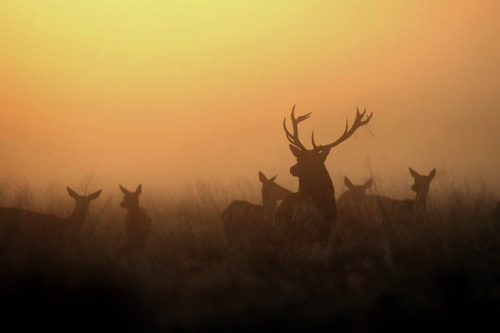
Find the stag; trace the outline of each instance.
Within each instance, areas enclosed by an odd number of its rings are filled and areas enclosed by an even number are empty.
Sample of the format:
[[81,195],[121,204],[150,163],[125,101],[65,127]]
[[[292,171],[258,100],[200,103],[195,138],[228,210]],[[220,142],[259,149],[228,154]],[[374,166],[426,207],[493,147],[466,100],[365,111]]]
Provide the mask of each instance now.
[[259,172],[259,179],[262,184],[262,205],[256,205],[245,201],[235,200],[223,211],[223,224],[229,243],[233,245],[242,245],[242,244],[259,242],[268,238],[272,233],[271,229],[278,200],[282,200],[292,192],[284,188],[275,182],[277,175],[269,179],[261,172]]
[[292,133],[287,129],[285,117],[283,125],[292,154],[297,158],[297,163],[290,168],[290,173],[294,176],[299,178],[299,191],[287,197],[278,207],[275,217],[275,223],[285,240],[290,240],[294,242],[299,242],[327,244],[331,230],[335,227],[337,216],[337,207],[335,199],[334,186],[324,163],[331,149],[345,141],[354,134],[356,130],[370,121],[372,113],[363,120],[366,113],[366,109],[361,113],[357,110],[354,122],[350,129],[347,120],[345,131],[335,142],[325,145],[316,145],[313,131],[312,140],[313,149],[307,149],[299,139],[298,124],[310,117],[311,113],[295,118],[295,105],[291,111]]

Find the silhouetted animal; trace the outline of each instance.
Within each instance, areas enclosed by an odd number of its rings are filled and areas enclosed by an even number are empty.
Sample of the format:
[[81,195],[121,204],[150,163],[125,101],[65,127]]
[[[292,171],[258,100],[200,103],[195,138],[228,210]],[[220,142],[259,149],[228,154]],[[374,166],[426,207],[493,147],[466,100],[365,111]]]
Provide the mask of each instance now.
[[404,239],[405,228],[414,223],[419,223],[425,221],[427,196],[430,184],[436,173],[434,168],[428,176],[422,176],[409,167],[410,172],[415,182],[411,188],[416,194],[415,200],[398,200],[376,195],[369,195],[364,192],[372,185],[371,179],[363,185],[353,185],[346,176],[344,180],[348,190],[341,195],[338,200],[338,234],[343,243],[362,242],[366,243],[366,247],[373,251],[375,248],[382,249],[383,255],[387,260],[391,248],[394,249],[394,241]]
[[311,243],[326,244],[332,229],[335,225],[337,217],[337,209],[333,184],[324,163],[331,149],[349,138],[357,129],[370,121],[372,114],[363,120],[366,110],[361,115],[358,109],[355,120],[351,129],[346,123],[346,128],[342,136],[331,144],[317,146],[314,141],[314,131],[312,137],[313,149],[308,149],[299,141],[298,124],[308,118],[311,113],[295,118],[293,107],[291,115],[293,134],[289,132],[286,126],[286,117],[283,124],[287,139],[291,142],[289,146],[298,163],[290,168],[291,174],[299,178],[299,191],[287,197],[278,207],[275,217],[275,223],[286,240],[296,243]]
[[411,168],[409,168],[410,173],[415,181],[411,188],[416,194],[415,200],[399,200],[377,195],[366,195],[364,191],[371,186],[371,180],[361,186],[352,184],[346,176],[345,183],[349,190],[344,193],[339,197],[338,202],[339,206],[342,206],[342,216],[346,218],[347,214],[352,221],[352,216],[358,216],[361,214],[367,218],[380,220],[393,221],[397,221],[403,223],[417,222],[425,219],[427,197],[431,181],[435,177],[436,171],[434,168],[427,176],[419,174]]
[[292,192],[275,183],[276,176],[269,179],[261,172],[259,172],[259,179],[262,184],[262,205],[257,205],[244,201],[235,200],[223,211],[223,223],[228,241],[234,245],[247,245],[256,242],[266,241],[273,232],[272,227],[274,216],[278,201],[283,199]]
[[74,211],[68,218],[64,218],[49,214],[44,214],[18,208],[4,207],[0,207],[0,247],[5,248],[15,246],[32,250],[44,250],[44,252],[55,250],[66,243],[70,244],[79,233],[85,221],[89,208],[90,202],[98,198],[102,190],[86,196],[78,194],[68,187],[67,189],[69,196],[75,199],[76,203]]
[[139,206],[139,196],[142,191],[142,185],[138,186],[135,192],[131,192],[119,184],[121,190],[125,197],[119,206],[128,210],[127,217],[125,223],[125,229],[128,240],[128,249],[134,251],[140,250],[144,249],[152,230],[152,220],[147,213],[144,208]]

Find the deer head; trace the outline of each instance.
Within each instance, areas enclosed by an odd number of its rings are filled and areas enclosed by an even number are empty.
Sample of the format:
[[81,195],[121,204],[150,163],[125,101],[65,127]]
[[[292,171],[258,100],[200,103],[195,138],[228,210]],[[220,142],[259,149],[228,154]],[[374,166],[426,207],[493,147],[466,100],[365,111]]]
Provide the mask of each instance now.
[[261,172],[259,172],[259,179],[263,185],[262,188],[262,192],[263,202],[265,203],[269,201],[275,203],[276,201],[283,200],[286,196],[292,192],[284,188],[275,182],[277,175],[269,179]]
[[367,181],[362,185],[355,185],[346,177],[345,176],[344,181],[344,182],[347,188],[353,193],[355,197],[360,197],[366,194],[366,190],[370,188],[372,185],[372,178]]
[[411,174],[415,181],[414,185],[411,188],[414,192],[419,193],[428,193],[430,185],[430,183],[435,176],[436,172],[436,168],[432,170],[429,175],[425,176],[426,175],[421,175],[414,170],[410,167],[409,170]]
[[297,164],[291,167],[290,173],[299,178],[299,182],[302,180],[311,180],[321,178],[325,175],[326,169],[324,163],[331,149],[348,139],[356,130],[370,121],[373,113],[368,116],[363,120],[366,113],[366,108],[361,114],[357,108],[356,118],[351,128],[349,128],[348,119],[346,122],[346,127],[344,132],[335,142],[325,145],[316,145],[314,138],[314,130],[312,134],[312,141],[313,149],[307,149],[301,142],[299,138],[298,124],[310,117],[311,113],[301,116],[296,118],[294,114],[295,105],[291,113],[291,117],[293,133],[289,132],[286,125],[286,117],[283,124],[287,139],[290,143],[289,146],[293,154],[297,159]]
[[124,195],[124,198],[120,205],[123,208],[138,208],[139,206],[139,195],[141,194],[142,190],[142,185],[138,186],[135,192],[131,192],[122,186],[120,184],[119,186],[121,190]]

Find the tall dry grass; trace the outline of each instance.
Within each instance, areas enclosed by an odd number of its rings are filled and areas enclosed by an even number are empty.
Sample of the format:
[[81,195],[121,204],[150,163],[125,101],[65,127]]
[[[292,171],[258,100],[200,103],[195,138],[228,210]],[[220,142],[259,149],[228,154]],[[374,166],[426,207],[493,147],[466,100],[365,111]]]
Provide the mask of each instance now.
[[[430,190],[427,220],[402,227],[392,248],[393,265],[383,265],[361,251],[294,251],[293,244],[278,246],[271,244],[243,250],[230,248],[226,241],[221,219],[222,211],[234,198],[260,203],[258,188],[243,182],[230,188],[199,181],[178,192],[145,189],[140,201],[154,220],[153,232],[146,250],[138,254],[125,251],[124,210],[119,207],[121,197],[118,191],[104,191],[99,199],[92,203],[85,227],[77,240],[54,254],[1,252],[0,261],[0,295],[4,318],[19,328],[50,327],[56,330],[87,331],[94,328],[133,331],[251,331],[262,330],[371,332],[389,328],[410,331],[432,328],[454,328],[478,331],[487,330],[500,308],[500,237],[491,218],[496,200],[487,187],[473,189],[462,185]],[[0,185],[0,206],[13,206],[64,216],[71,214],[74,204],[64,191],[51,185],[38,189],[25,185]],[[100,185],[91,178],[83,180],[78,192],[97,190]]]

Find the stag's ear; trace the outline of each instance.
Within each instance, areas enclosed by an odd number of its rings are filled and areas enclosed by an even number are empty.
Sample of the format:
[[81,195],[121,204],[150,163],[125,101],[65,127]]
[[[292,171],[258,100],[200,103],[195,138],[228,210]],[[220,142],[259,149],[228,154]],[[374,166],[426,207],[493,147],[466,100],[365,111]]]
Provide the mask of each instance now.
[[289,145],[289,146],[291,150],[293,155],[298,158],[301,155],[302,151],[298,148],[290,144]]
[[274,182],[277,177],[277,175],[276,175],[268,180],[270,181],[268,182]]
[[320,157],[323,163],[324,162],[325,162],[328,155],[329,155],[331,148],[327,147],[325,148],[323,148],[319,153]]
[[67,188],[67,189],[69,196],[75,199],[79,196],[77,193],[68,187]]
[[136,194],[140,194],[142,191],[142,186],[143,185],[139,184],[135,192]]
[[417,178],[420,177],[420,174],[418,173],[410,167],[409,170],[413,178]]
[[268,180],[266,176],[261,172],[259,170],[259,179],[262,184],[263,182],[263,184],[268,182]]
[[372,179],[369,179],[363,186],[363,187],[365,190],[371,187],[372,185]]
[[431,179],[432,179],[434,178],[436,173],[436,169],[433,169],[430,173],[428,177]]
[[344,181],[345,185],[349,188],[353,188],[354,186],[350,180],[346,177],[344,177]]

